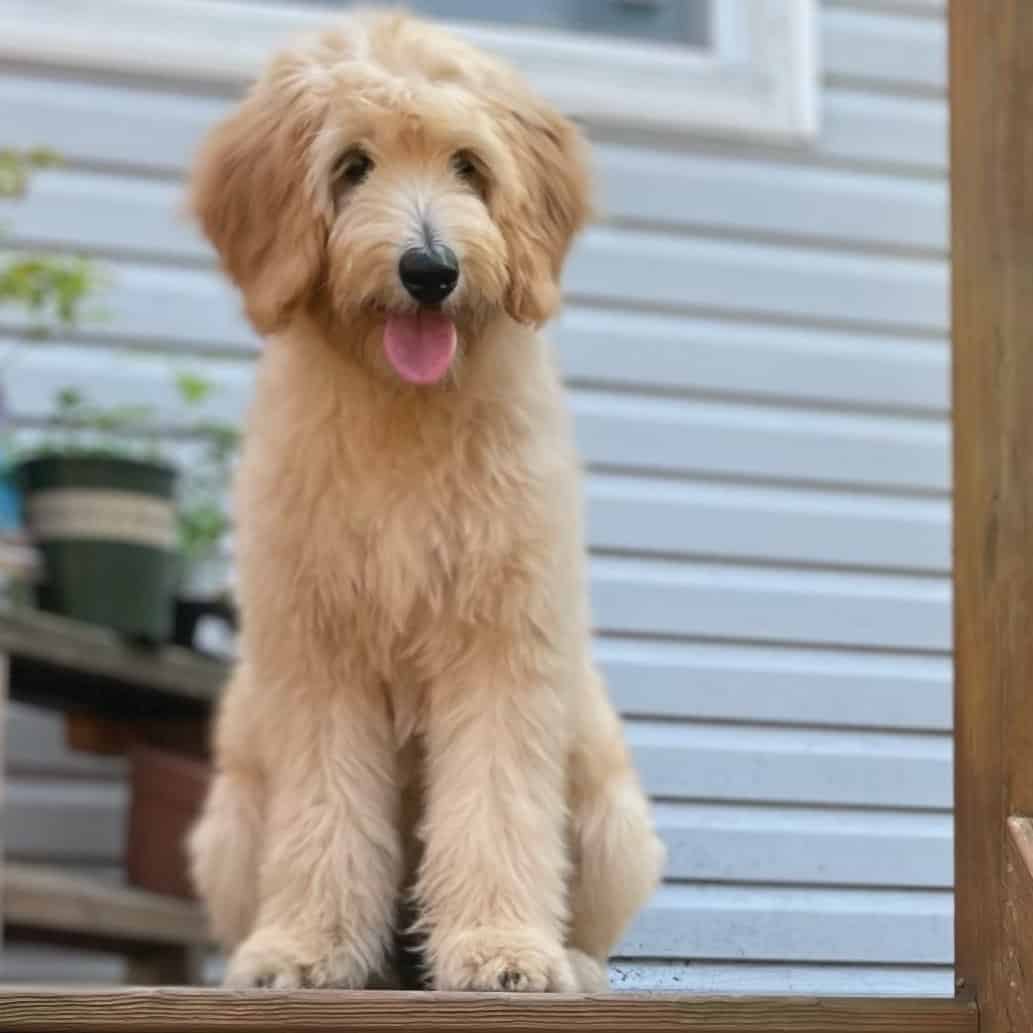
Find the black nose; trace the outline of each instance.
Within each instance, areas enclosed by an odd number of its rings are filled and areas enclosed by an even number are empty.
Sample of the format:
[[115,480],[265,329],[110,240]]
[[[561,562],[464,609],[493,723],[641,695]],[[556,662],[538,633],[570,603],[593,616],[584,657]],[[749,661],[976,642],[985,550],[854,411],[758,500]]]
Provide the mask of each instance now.
[[399,262],[399,275],[403,285],[413,298],[422,304],[437,304],[444,300],[455,288],[459,276],[458,261],[453,251],[445,246],[436,244],[430,247],[416,247],[405,252]]

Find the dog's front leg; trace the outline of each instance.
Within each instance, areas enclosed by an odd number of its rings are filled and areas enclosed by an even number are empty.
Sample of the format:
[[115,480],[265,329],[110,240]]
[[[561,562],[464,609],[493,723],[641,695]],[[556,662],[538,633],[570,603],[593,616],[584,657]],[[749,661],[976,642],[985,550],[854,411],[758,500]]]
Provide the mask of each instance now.
[[577,987],[563,947],[567,918],[568,857],[565,796],[566,715],[557,685],[556,665],[539,653],[541,646],[525,640],[511,647],[476,655],[431,690],[427,735],[427,799],[423,833],[425,851],[417,888],[426,926],[428,959],[435,987],[444,990],[522,991],[569,991]]
[[226,983],[235,987],[266,986],[275,988],[320,987],[361,988],[383,971],[392,937],[401,871],[401,854],[398,825],[399,797],[394,746],[385,701],[380,693],[345,693],[340,685],[300,691],[285,712],[273,770],[269,774],[270,807],[259,881],[259,910],[254,932],[239,946],[228,967]]

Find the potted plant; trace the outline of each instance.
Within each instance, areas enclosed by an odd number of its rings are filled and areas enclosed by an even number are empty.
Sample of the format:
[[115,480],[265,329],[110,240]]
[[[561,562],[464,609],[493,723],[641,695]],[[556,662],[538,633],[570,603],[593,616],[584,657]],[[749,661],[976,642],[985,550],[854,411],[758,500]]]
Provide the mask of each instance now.
[[[98,480],[96,472],[70,473],[70,468],[55,457],[38,456],[33,462],[16,465],[13,435],[6,419],[0,449],[0,534],[16,536],[16,528],[21,519],[22,489],[29,489],[37,505],[29,523],[44,521],[43,536],[44,582],[39,589],[42,605],[78,616],[104,616],[80,605],[77,593],[67,592],[70,552],[62,545],[50,547],[61,535],[61,510],[66,509],[70,490],[94,491]],[[55,327],[69,327],[77,324],[84,305],[102,281],[94,265],[86,259],[73,256],[17,252],[0,258],[0,306],[7,310],[21,310],[33,322],[27,337],[42,336]],[[52,152],[43,149],[26,152],[0,148],[0,199],[16,201],[25,195],[33,171],[59,163]],[[131,620],[125,630],[147,636],[162,632],[159,627]],[[0,410],[7,412],[3,386],[0,382]],[[111,599],[110,584],[102,596]],[[95,460],[79,466],[97,466]],[[116,589],[121,576],[113,578]]]
[[[43,554],[46,577],[37,594],[40,606],[75,618],[105,624],[135,638],[161,642],[171,636],[193,646],[198,621],[213,613],[229,625],[234,624],[227,596],[228,554],[224,546],[228,524],[223,499],[238,438],[235,428],[194,418],[186,430],[202,443],[203,455],[180,480],[177,494],[174,468],[162,458],[150,411],[143,407],[100,407],[69,386],[58,394],[46,437],[15,465],[5,437],[0,437],[0,535],[5,515],[11,523],[18,514],[16,487],[24,498],[23,519]],[[102,277],[89,261],[74,257],[20,254],[0,263],[0,305],[21,307],[34,321],[32,337],[56,326],[74,326]],[[0,150],[0,197],[15,199],[24,196],[32,169],[56,163],[52,153]],[[212,393],[212,384],[193,373],[180,373],[176,382],[183,408],[195,413]],[[171,592],[177,597],[174,629]],[[0,416],[5,410],[0,384]]]
[[142,407],[100,407],[92,404],[78,391],[69,387],[59,392],[45,441],[17,464],[16,474],[24,499],[25,524],[44,557],[45,577],[36,590],[40,607],[79,620],[107,626],[130,638],[158,644],[171,638],[174,594],[177,578],[176,469],[160,458],[148,410]]

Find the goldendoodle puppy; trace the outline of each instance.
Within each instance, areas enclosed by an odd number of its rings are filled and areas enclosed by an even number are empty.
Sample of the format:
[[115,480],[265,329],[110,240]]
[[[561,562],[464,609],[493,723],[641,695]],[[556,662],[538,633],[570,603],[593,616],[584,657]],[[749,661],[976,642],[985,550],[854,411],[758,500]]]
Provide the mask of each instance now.
[[535,330],[557,309],[560,267],[588,211],[585,151],[576,130],[528,89],[513,71],[435,27],[402,15],[365,12],[276,56],[242,104],[212,132],[197,158],[192,204],[266,342],[236,490],[243,657],[222,702],[216,734],[217,775],[190,845],[195,876],[220,941],[233,952],[226,981],[233,986],[366,986],[390,977],[396,930],[415,917],[428,983],[438,989],[565,991],[602,989],[608,951],[656,885],[664,856],[606,692],[591,662],[577,462],[560,382],[548,346]]

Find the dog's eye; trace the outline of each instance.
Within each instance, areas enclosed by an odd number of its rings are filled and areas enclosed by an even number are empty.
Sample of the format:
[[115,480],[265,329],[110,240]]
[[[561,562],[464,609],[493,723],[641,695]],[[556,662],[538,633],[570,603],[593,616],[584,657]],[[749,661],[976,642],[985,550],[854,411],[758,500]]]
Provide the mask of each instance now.
[[374,164],[370,156],[360,149],[354,148],[344,153],[338,161],[334,173],[335,184],[339,187],[352,187],[357,186],[363,182],[372,170]]
[[472,157],[466,152],[460,151],[453,156],[452,161],[453,172],[462,179],[470,180],[478,175],[478,169]]
[[451,163],[452,170],[457,177],[467,183],[479,193],[483,195],[486,189],[486,177],[480,164],[469,152],[460,151],[452,156]]

